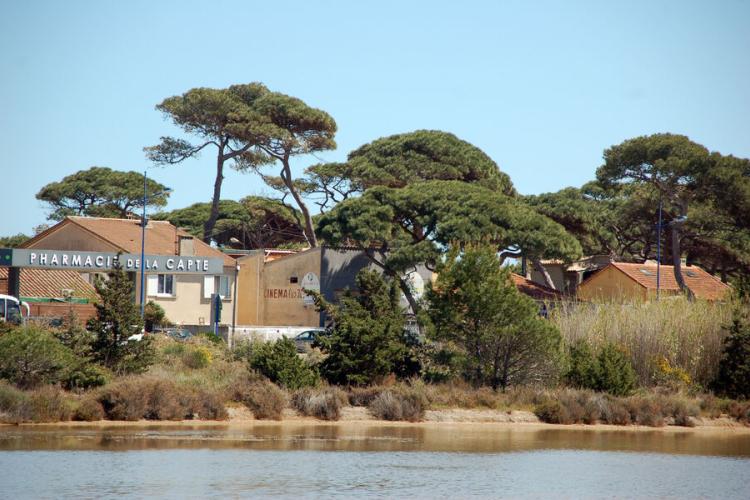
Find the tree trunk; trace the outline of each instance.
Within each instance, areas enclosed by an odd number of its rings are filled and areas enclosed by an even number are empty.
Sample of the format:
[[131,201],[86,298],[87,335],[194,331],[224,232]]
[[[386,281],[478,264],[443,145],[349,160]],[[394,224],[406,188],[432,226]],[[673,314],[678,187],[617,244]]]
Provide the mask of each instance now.
[[693,294],[692,292],[685,282],[682,273],[681,264],[680,237],[680,227],[682,223],[672,223],[671,227],[672,243],[672,253],[673,267],[675,279],[681,291],[686,294],[691,301],[693,298]]
[[225,159],[224,154],[225,142],[222,142],[219,147],[217,155],[216,175],[210,214],[204,225],[203,238],[203,242],[210,243],[213,233],[214,227],[218,219],[219,213],[219,205],[221,194],[221,190],[223,179],[223,168]]
[[543,277],[545,281],[546,286],[551,289],[556,290],[555,285],[549,273],[546,268],[542,265],[541,260],[537,258],[532,258],[532,262],[534,267]]
[[282,159],[283,166],[282,179],[285,185],[292,195],[304,218],[304,226],[303,230],[307,240],[311,247],[314,248],[318,246],[317,238],[315,233],[311,215],[305,203],[295,187],[292,178],[288,157],[286,157]]

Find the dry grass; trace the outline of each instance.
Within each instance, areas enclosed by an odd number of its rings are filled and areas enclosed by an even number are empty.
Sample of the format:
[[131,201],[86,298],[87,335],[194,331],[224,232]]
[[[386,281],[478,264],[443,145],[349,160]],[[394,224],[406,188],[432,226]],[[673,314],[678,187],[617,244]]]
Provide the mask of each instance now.
[[292,397],[292,406],[303,415],[331,421],[339,420],[341,413],[341,408],[348,403],[348,397],[347,393],[336,387],[327,387],[320,389],[303,388],[295,392]]
[[237,384],[234,388],[233,400],[241,403],[251,410],[256,419],[263,419],[280,420],[284,409],[288,406],[288,397],[285,391],[284,391],[266,379],[255,379],[249,377]]
[[423,420],[425,411],[429,403],[422,392],[406,386],[401,386],[390,389],[386,389],[373,399],[368,406],[369,411],[377,418],[384,420],[397,421],[406,421],[415,422]]
[[714,304],[703,301],[690,302],[681,298],[671,298],[657,302],[626,304],[583,304],[563,305],[555,310],[550,318],[560,330],[564,340],[570,345],[582,339],[589,342],[595,349],[609,341],[626,349],[636,371],[640,385],[651,386],[659,384],[664,376],[660,371],[660,366],[666,366],[683,370],[689,377],[689,381],[705,388],[714,379],[721,355],[725,333],[721,326],[728,324],[731,318],[732,304]]

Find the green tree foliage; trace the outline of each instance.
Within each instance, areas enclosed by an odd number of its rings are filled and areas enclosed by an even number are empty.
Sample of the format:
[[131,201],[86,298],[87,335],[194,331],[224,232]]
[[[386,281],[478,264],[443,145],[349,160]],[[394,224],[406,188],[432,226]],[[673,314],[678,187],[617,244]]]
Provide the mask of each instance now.
[[153,301],[148,301],[144,307],[144,318],[145,330],[148,332],[152,332],[155,328],[164,326],[164,325],[169,323],[164,310],[161,306]]
[[455,249],[449,253],[446,260],[438,269],[438,278],[427,294],[435,340],[450,342],[460,347],[466,354],[465,376],[475,385],[490,385],[495,390],[516,384],[539,380],[548,374],[555,363],[560,345],[560,334],[553,325],[539,316],[539,308],[534,301],[518,292],[511,280],[509,271],[501,266],[494,247],[469,245],[461,256]]
[[27,241],[30,237],[22,233],[18,233],[18,234],[11,236],[0,237],[0,248],[15,248]]
[[623,350],[612,343],[608,343],[601,349],[597,358],[596,375],[596,385],[595,389],[618,396],[624,396],[630,394],[636,386],[636,375],[629,358]]
[[433,267],[448,246],[467,242],[488,241],[501,250],[501,260],[509,256],[526,255],[533,258],[543,257],[569,260],[580,255],[580,244],[563,227],[527,206],[520,200],[498,194],[480,185],[456,181],[430,181],[408,185],[402,188],[375,187],[367,190],[362,196],[344,201],[329,212],[322,215],[318,222],[320,235],[331,245],[353,245],[359,248],[388,275],[399,280],[399,284],[414,312],[420,308],[403,276],[421,262]]
[[598,386],[597,377],[597,362],[588,343],[584,339],[570,346],[569,351],[568,364],[568,368],[564,376],[565,383],[573,387],[594,389]]
[[96,317],[89,320],[88,329],[94,333],[96,337],[92,345],[94,359],[118,374],[143,372],[154,360],[155,353],[148,336],[139,341],[127,339],[142,332],[143,325],[138,308],[134,301],[134,286],[118,262],[107,275],[107,280],[97,279],[95,283],[96,290],[101,300],[96,305]]
[[[215,149],[216,172],[210,211],[203,228],[202,239],[207,242],[213,237],[215,224],[219,216],[219,205],[221,198],[221,191],[226,165],[245,168],[269,162],[271,159],[255,150],[259,141],[256,126],[263,120],[253,108],[255,101],[270,91],[260,83],[241,84],[226,89],[194,88],[181,95],[173,96],[166,99],[156,107],[185,132],[196,137],[198,141],[194,144],[182,139],[170,137],[161,137],[161,142],[157,145],[145,148],[146,156],[155,163],[165,165],[178,164],[190,158],[195,158],[206,148]],[[247,131],[244,137],[240,138],[231,131],[238,126]]]
[[605,150],[604,155],[605,162],[597,171],[597,178],[605,187],[619,183],[634,183],[651,185],[662,195],[669,208],[666,214],[670,215],[672,261],[676,281],[683,291],[690,293],[684,281],[681,269],[682,252],[680,247],[681,229],[687,217],[690,203],[695,199],[698,187],[697,180],[710,165],[708,150],[684,136],[671,134],[656,134],[631,139]]
[[[301,214],[276,200],[257,196],[249,196],[239,201],[221,200],[219,204],[219,213],[215,225],[213,238],[219,245],[240,246],[245,249],[270,248],[304,242],[305,238],[301,230]],[[197,203],[188,207],[154,215],[155,220],[167,220],[174,225],[185,229],[192,234],[201,237],[205,223],[210,215],[211,203]]]
[[65,317],[62,326],[53,333],[60,343],[71,350],[74,356],[67,367],[61,381],[65,388],[73,390],[85,389],[105,385],[110,378],[107,370],[94,362],[92,354],[92,345],[95,339],[94,335],[86,330],[75,312],[72,308]]
[[0,375],[23,388],[29,388],[48,383],[55,383],[61,380],[74,358],[73,352],[57,340],[52,333],[33,325],[16,328],[0,337]]
[[725,340],[723,353],[714,387],[718,393],[728,397],[740,399],[750,399],[750,322],[748,318],[747,305],[744,310],[739,306],[735,312],[732,323],[728,328],[728,335]]
[[[246,118],[244,113],[239,114],[243,119],[234,121],[229,127],[233,134],[247,141],[258,140],[258,148],[263,154],[277,162],[280,167],[278,176],[261,175],[262,179],[272,188],[280,191],[284,194],[280,202],[285,203],[286,196],[291,196],[302,215],[302,229],[308,243],[312,247],[318,246],[311,213],[303,197],[305,193],[304,183],[294,178],[291,163],[293,158],[336,148],[336,144],[334,139],[337,127],[334,119],[324,111],[314,108],[297,98],[276,92],[268,92],[258,97]],[[243,165],[260,172],[256,162]],[[259,127],[253,117],[259,115],[263,118]]]
[[[130,212],[141,210],[143,206],[144,183],[142,173],[117,171],[104,167],[93,167],[65,177],[60,181],[47,184],[35,195],[38,200],[48,203],[52,211],[48,218],[52,220],[60,220],[70,215],[121,218],[126,218]],[[154,208],[166,206],[171,189],[149,178],[146,185],[147,206]]]
[[268,342],[254,345],[250,357],[250,367],[256,370],[268,378],[273,382],[295,391],[303,387],[314,386],[319,382],[318,373],[303,360],[297,353],[295,342],[285,337],[274,342]]
[[314,165],[306,170],[309,190],[321,196],[321,206],[326,207],[375,186],[400,188],[416,182],[432,180],[455,180],[471,183],[476,183],[500,193],[510,196],[516,195],[509,177],[499,169],[496,163],[479,148],[446,132],[431,130],[419,130],[410,133],[398,134],[378,139],[351,152],[346,163],[331,163]]
[[594,355],[588,343],[583,339],[569,347],[568,367],[564,375],[564,380],[567,385],[578,388],[590,389],[609,393],[618,396],[625,396],[631,393],[636,386],[636,376],[635,371],[626,353],[613,343],[606,343],[599,351],[598,355]]
[[320,366],[321,373],[330,383],[350,385],[365,385],[377,382],[390,374],[405,375],[412,363],[408,340],[404,330],[405,322],[399,303],[398,289],[393,281],[388,282],[377,272],[365,269],[356,275],[356,292],[349,292],[342,297],[339,305],[330,304],[319,294],[313,293],[318,310],[328,313],[333,325],[313,343],[328,355]]

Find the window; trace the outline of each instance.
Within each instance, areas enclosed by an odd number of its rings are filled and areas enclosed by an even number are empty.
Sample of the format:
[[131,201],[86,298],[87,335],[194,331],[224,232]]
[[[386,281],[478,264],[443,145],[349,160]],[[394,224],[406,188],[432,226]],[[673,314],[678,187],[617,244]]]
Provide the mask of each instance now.
[[174,296],[174,275],[168,274],[158,274],[157,281],[157,295],[165,295]]
[[216,277],[217,282],[216,285],[217,292],[222,299],[227,299],[231,298],[231,294],[229,276],[222,275]]

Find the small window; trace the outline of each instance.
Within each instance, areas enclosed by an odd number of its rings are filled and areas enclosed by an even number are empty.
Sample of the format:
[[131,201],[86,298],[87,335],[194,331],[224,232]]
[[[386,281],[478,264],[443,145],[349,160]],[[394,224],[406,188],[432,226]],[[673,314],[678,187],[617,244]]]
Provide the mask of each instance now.
[[226,299],[231,298],[231,294],[229,276],[223,275],[219,275],[221,276],[216,276],[216,289],[218,293],[222,299]]
[[649,270],[641,268],[642,269],[639,269],[640,272],[647,276],[653,276],[653,273]]
[[159,274],[157,280],[157,295],[163,295],[174,296],[174,275],[168,274]]
[[290,281],[291,284],[295,284],[298,283],[298,277],[296,276],[292,276],[289,281]]

